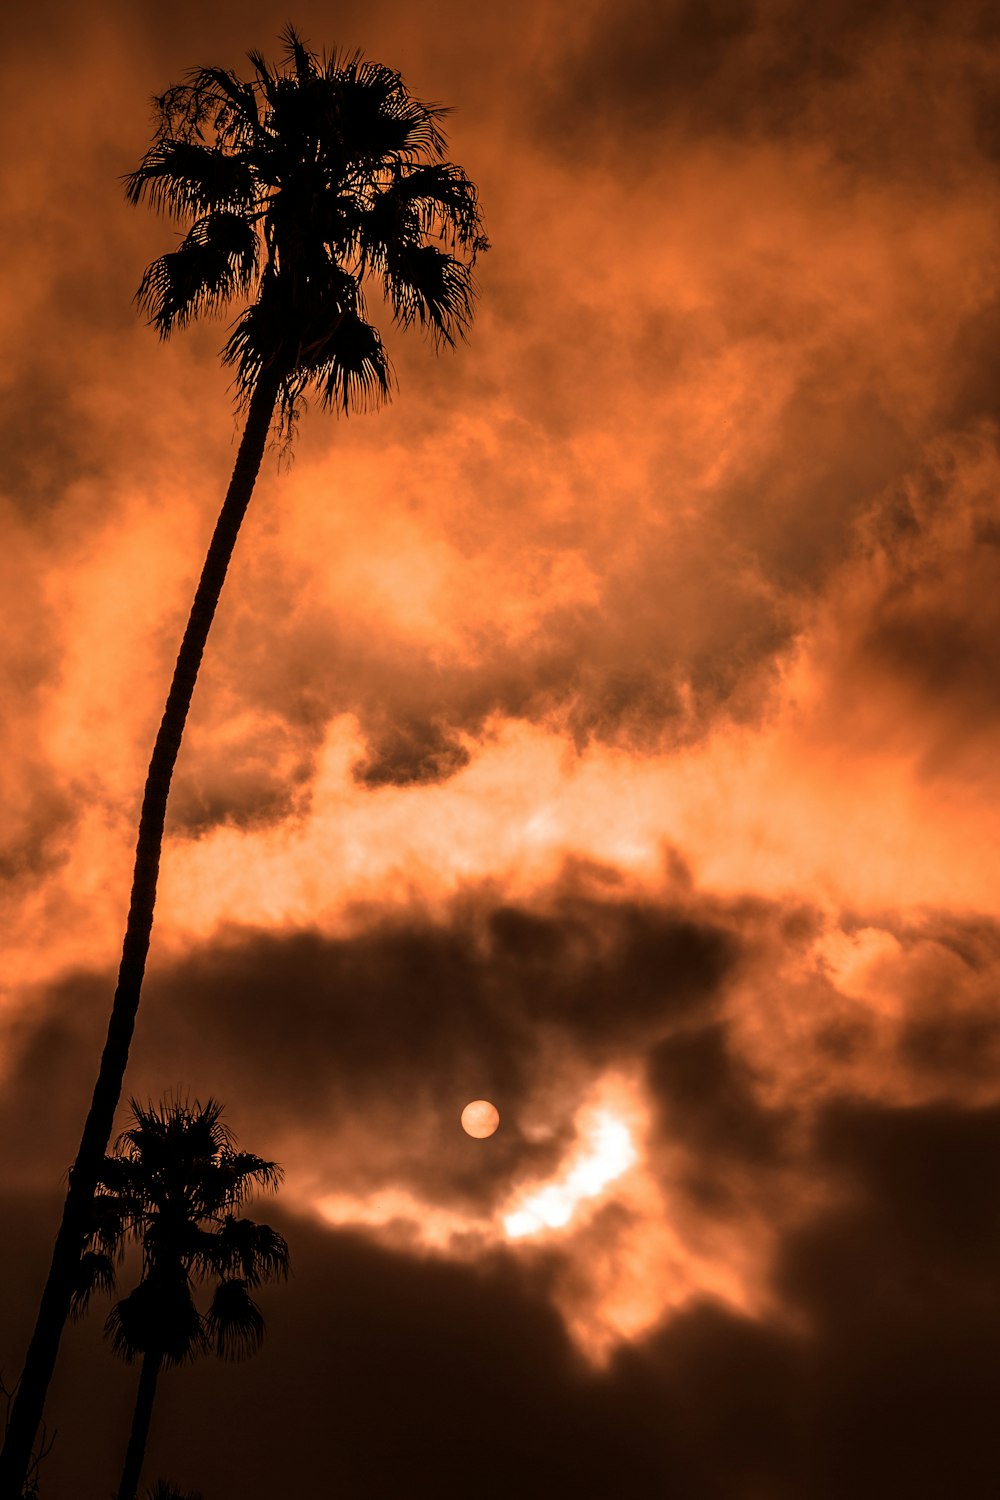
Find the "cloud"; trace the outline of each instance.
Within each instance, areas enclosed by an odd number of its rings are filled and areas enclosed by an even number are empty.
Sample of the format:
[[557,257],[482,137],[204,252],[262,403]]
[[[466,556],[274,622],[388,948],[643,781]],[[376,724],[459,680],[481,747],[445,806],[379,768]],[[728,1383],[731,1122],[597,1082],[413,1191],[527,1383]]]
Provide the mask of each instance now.
[[[948,7],[883,0],[873,5],[822,3],[804,9],[790,0],[707,0],[671,0],[665,5],[633,0],[622,10],[596,4],[582,8],[566,37],[563,67],[552,73],[537,113],[555,148],[603,148],[626,170],[638,171],[651,138],[678,129],[695,137],[809,138],[853,168],[880,174],[914,168],[919,157],[933,174],[945,143],[957,154],[970,143],[967,134],[943,139],[942,122],[967,133],[972,125],[977,140],[990,140],[988,102],[996,62],[987,8],[976,0]],[[880,91],[871,86],[876,73],[889,85]]]
[[[293,1247],[293,1278],[266,1293],[267,1336],[262,1353],[239,1367],[208,1359],[165,1377],[150,1444],[150,1471],[222,1494],[251,1485],[311,1487],[329,1482],[375,1495],[438,1495],[443,1472],[489,1496],[550,1494],[554,1487],[597,1498],[612,1491],[630,1500],[674,1485],[703,1500],[750,1500],[755,1494],[878,1497],[890,1484],[929,1500],[954,1481],[971,1497],[988,1496],[993,1475],[995,1299],[971,1294],[966,1258],[952,1280],[941,1275],[939,1255],[974,1254],[978,1280],[993,1230],[978,1210],[961,1221],[986,1239],[959,1241],[942,1225],[924,1240],[932,1195],[963,1167],[968,1147],[996,1150],[988,1131],[917,1111],[897,1120],[877,1110],[829,1125],[821,1160],[836,1158],[857,1184],[850,1204],[786,1245],[786,1279],[810,1320],[807,1334],[755,1323],[708,1305],[694,1308],[653,1336],[623,1349],[608,1370],[593,1372],[579,1362],[546,1304],[544,1275],[501,1257],[474,1268],[411,1258],[267,1209]],[[124,1417],[134,1379],[99,1343],[99,1316],[71,1333],[66,1369],[75,1377],[76,1408],[60,1409],[60,1437],[44,1472],[53,1488],[77,1482],[81,1464],[95,1483],[113,1483],[124,1442]],[[100,1390],[118,1395],[121,1417],[89,1402],[100,1372]],[[283,1440],[240,1441],[247,1429]],[[32,1238],[23,1203],[18,1218]],[[191,1420],[210,1408],[212,1423]]]
[[989,775],[999,709],[990,657],[997,626],[995,603],[1000,551],[997,540],[996,500],[998,471],[995,427],[986,423],[962,437],[938,440],[900,483],[890,485],[859,525],[859,553],[843,565],[815,616],[814,657],[830,723],[843,739],[862,743],[869,753],[879,746],[906,747],[921,777],[931,782],[961,777],[968,783]]
[[679,1137],[694,1148],[697,1158],[697,1179],[691,1183],[695,1192],[711,1191],[711,1163],[720,1163],[719,1179],[734,1157],[767,1167],[779,1163],[786,1149],[784,1137],[789,1125],[788,1112],[769,1108],[757,1098],[752,1075],[743,1059],[729,1051],[725,1026],[717,1022],[696,1030],[684,1030],[656,1044],[648,1053],[649,1086],[661,1109],[661,1132],[673,1139]]
[[[485,1492],[549,1493],[554,1483],[599,1496],[613,1474],[626,1497],[681,1482],[692,1496],[880,1494],[890,1472],[917,1495],[934,1495],[960,1430],[965,1490],[986,1495],[992,1390],[985,1351],[998,1332],[989,1293],[997,1215],[983,1187],[997,1129],[996,1080],[965,1036],[986,1018],[1000,951],[994,926],[944,915],[895,929],[873,917],[834,924],[817,909],[756,900],[725,901],[678,884],[672,902],[640,900],[625,887],[570,873],[543,896],[515,902],[472,888],[445,913],[369,918],[350,936],[231,929],[153,968],[141,1017],[129,1086],[142,1097],[179,1087],[224,1098],[242,1144],[287,1165],[283,1198],[255,1210],[291,1238],[294,1280],[267,1293],[268,1343],[260,1358],[232,1372],[208,1360],[166,1383],[151,1451],[152,1469],[226,1491],[252,1462],[260,1483],[365,1482],[370,1493],[438,1493],[442,1465],[460,1476],[491,1452]],[[71,1152],[112,978],[78,974],[47,993],[5,1041],[11,1068],[4,1096],[4,1194],[25,1246],[41,1240],[55,1209],[45,1195]],[[497,1229],[499,1211],[564,1172],[580,1148],[580,1106],[618,1070],[621,1084],[605,1096],[630,1121],[641,1159],[562,1231],[506,1242]],[[49,1474],[86,1461],[95,1475],[112,1468],[124,1419],[74,1403],[71,1392],[97,1370],[124,1414],[129,1397],[92,1320],[70,1340],[51,1415],[63,1434]],[[469,1141],[457,1127],[461,1105],[480,1093],[500,1103],[502,1128],[489,1142]],[[244,1451],[225,1436],[266,1408],[283,1441]],[[381,1197],[414,1225],[365,1216]],[[189,1413],[209,1403],[218,1420],[191,1431]],[[322,1203],[333,1194],[342,1228],[322,1224]],[[371,1433],[387,1424],[392,1437],[372,1447]],[[43,1245],[19,1281],[37,1276]],[[318,1430],[337,1433],[332,1460]]]
[[[398,62],[417,91],[461,106],[448,123],[455,156],[481,185],[494,247],[483,259],[481,311],[469,347],[435,361],[417,339],[392,339],[401,391],[384,413],[336,424],[309,412],[290,468],[268,455],[216,620],[175,780],[151,963],[127,1090],[221,1095],[245,1146],[286,1162],[285,1196],[266,1210],[292,1239],[294,1281],[268,1292],[269,1342],[260,1359],[231,1371],[208,1361],[165,1382],[150,1465],[221,1500],[241,1488],[439,1496],[444,1473],[482,1494],[685,1495],[695,1500],[992,1495],[997,1325],[989,1288],[998,1230],[988,1186],[998,1112],[997,707],[997,38],[985,5],[739,3],[468,7],[378,4],[299,13],[306,35]],[[122,203],[119,182],[148,139],[148,96],[193,64],[270,51],[287,17],[254,0],[238,37],[222,7],[67,9],[47,1],[18,17],[3,65],[11,268],[1,311],[8,361],[3,510],[5,932],[1,1191],[12,1234],[1,1319],[13,1368],[96,1066],[125,907],[141,779],[188,601],[234,452],[235,414],[217,358],[221,323],[163,347],[133,318],[132,289],[173,228]],[[99,1343],[99,1318],[70,1334],[53,1401],[52,1492],[113,1485],[133,1385]],[[510,1240],[502,1216],[572,1175],[603,1109],[626,1131],[636,1159],[557,1226]],[[462,1136],[457,1114],[477,1094],[497,1100],[502,1129],[485,1144]]]
[[[556,1300],[571,1323],[595,1298],[575,1276],[614,1246],[628,1247],[623,1266],[657,1240],[679,1286],[708,1289],[764,1316],[773,1243],[827,1203],[833,1179],[813,1160],[815,1123],[841,1099],[868,1100],[872,1108],[994,1107],[997,1087],[983,1049],[997,1042],[990,1004],[1000,950],[994,924],[939,917],[896,928],[884,916],[831,918],[814,909],[676,891],[672,902],[645,899],[568,873],[561,883],[529,900],[471,887],[439,912],[400,909],[342,934],[231,929],[153,966],[135,1046],[130,1089],[155,1098],[166,1085],[246,1103],[264,1152],[287,1163],[292,1202],[312,1207],[337,1194],[339,1220],[389,1223],[372,1205],[384,1193],[407,1217],[449,1215],[457,1233],[496,1240],[498,1217],[515,1197],[558,1177],[580,1145],[583,1113],[603,1091],[613,1113],[629,1120],[644,1173],[622,1188],[621,1209],[568,1243]],[[47,1158],[68,1159],[75,1144],[72,1127],[95,1056],[111,979],[78,975],[44,998],[8,1035],[12,1085],[5,1105],[10,1139],[27,1132],[32,1100],[46,1086],[60,1102],[19,1165],[18,1183],[39,1180]],[[457,1130],[458,1113],[470,1097],[491,1097],[499,1106],[504,1126],[487,1151]],[[667,1284],[638,1321],[646,1328],[673,1305]]]
[[[549,1173],[571,1137],[573,1112],[593,1079],[682,1017],[711,1005],[732,962],[733,938],[722,927],[631,900],[606,903],[570,889],[533,908],[495,903],[470,891],[444,921],[401,914],[340,939],[309,933],[285,936],[234,931],[228,940],[203,947],[150,980],[150,1029],[136,1059],[149,1078],[151,1062],[171,1077],[198,1056],[197,1090],[254,1098],[257,1115],[288,1136],[301,1170],[329,1192],[365,1182],[402,1185],[440,1203],[465,1202],[471,1210],[495,1207],[514,1179]],[[463,1105],[474,1096],[497,1100],[506,1125],[490,1155],[478,1154],[454,1127]]]

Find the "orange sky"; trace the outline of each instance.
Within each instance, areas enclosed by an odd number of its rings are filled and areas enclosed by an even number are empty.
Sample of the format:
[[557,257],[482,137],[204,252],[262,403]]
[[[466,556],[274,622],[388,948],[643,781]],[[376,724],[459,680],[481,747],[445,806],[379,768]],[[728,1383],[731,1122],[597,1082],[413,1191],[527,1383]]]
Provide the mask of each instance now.
[[[983,1205],[1000,1147],[1000,832],[999,31],[988,3],[680,0],[465,6],[302,5],[294,20],[314,45],[354,46],[401,69],[415,93],[451,104],[450,149],[481,188],[491,238],[470,345],[437,359],[417,337],[388,337],[400,389],[387,411],[341,421],[311,409],[289,465],[267,457],[209,646],[175,781],[150,970],[127,1089],[220,1095],[245,1145],[286,1164],[282,1209],[304,1240],[300,1310],[324,1256],[403,1301],[381,1347],[407,1370],[409,1313],[433,1282],[449,1339],[495,1297],[522,1341],[484,1324],[475,1356],[523,1381],[524,1341],[559,1351],[535,1400],[571,1427],[595,1411],[594,1452],[556,1468],[537,1493],[722,1498],[983,1494],[986,1335],[963,1345],[1000,1230]],[[50,0],[22,14],[3,62],[8,271],[0,304],[5,355],[1,853],[6,950],[0,1010],[4,1193],[32,1204],[24,1244],[46,1241],[51,1194],[74,1149],[120,945],[140,784],[184,616],[235,449],[236,426],[215,323],[161,346],[129,304],[143,267],[174,231],[123,203],[119,182],[149,138],[148,97],[191,65],[273,52],[286,15],[269,4],[180,6],[172,19],[112,0],[80,11]],[[388,1456],[374,1477],[344,1436],[344,1493],[438,1495],[436,1459]],[[716,1461],[705,1456],[749,1391],[810,1389],[801,1411]],[[947,1482],[945,1396],[909,1384],[910,1342],[930,1369],[960,1368],[966,1478]],[[242,1396],[250,1405],[294,1366],[317,1399],[342,1378],[277,1334]],[[112,1364],[94,1328],[60,1387],[63,1474],[73,1473],[73,1378]],[[498,1103],[502,1130],[483,1143],[461,1137],[457,1114],[479,1095]],[[206,1447],[190,1479],[224,1500],[239,1473]],[[547,1191],[567,1222],[509,1233],[510,1218]],[[302,1394],[288,1400],[297,1479],[312,1483]],[[701,1416],[660,1432],[650,1413],[698,1388]],[[535,1448],[528,1432],[497,1458],[497,1496]],[[32,1275],[26,1273],[0,1364],[16,1366]],[[94,1475],[113,1462],[123,1417],[90,1448]],[[900,1408],[872,1406],[874,1348]],[[847,1319],[865,1287],[889,1276],[897,1291]],[[903,1410],[924,1415],[918,1456],[905,1449]]]

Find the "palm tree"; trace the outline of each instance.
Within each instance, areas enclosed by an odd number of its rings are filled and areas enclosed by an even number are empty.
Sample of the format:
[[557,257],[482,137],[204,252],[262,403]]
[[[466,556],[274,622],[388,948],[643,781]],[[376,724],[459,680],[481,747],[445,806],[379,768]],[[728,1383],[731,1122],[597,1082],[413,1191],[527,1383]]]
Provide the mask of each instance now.
[[142,803],[129,911],[115,995],[98,1077],[73,1170],[51,1264],[0,1459],[0,1500],[18,1500],[66,1319],[93,1196],[122,1090],[150,941],[167,798],[197,673],[239,529],[249,503],[274,417],[289,436],[304,392],[314,387],[325,405],[343,411],[377,405],[390,395],[391,369],[380,335],[366,317],[364,286],[373,282],[399,326],[420,325],[440,348],[463,336],[473,315],[475,256],[487,247],[477,191],[462,169],[446,160],[441,110],[411,97],[397,71],[355,55],[316,56],[289,27],[282,64],[272,67],[253,51],[249,80],[221,67],[196,70],[157,100],[158,130],[139,167],[126,178],[126,196],[134,205],[146,200],[188,226],[179,245],[149,265],[136,297],[162,338],[201,314],[241,304],[221,356],[232,369],[245,423],[230,483],[204,563],[149,765]]
[[[142,1245],[142,1277],[132,1292],[113,1306],[105,1327],[117,1354],[130,1362],[141,1356],[140,1382],[117,1500],[135,1500],[160,1371],[213,1348],[223,1358],[237,1358],[261,1347],[265,1322],[250,1292],[263,1282],[287,1276],[288,1246],[280,1233],[236,1214],[254,1189],[275,1190],[282,1175],[277,1164],[238,1150],[232,1133],[222,1122],[222,1105],[210,1098],[204,1105],[170,1099],[158,1106],[131,1103],[132,1122],[102,1166],[92,1207],[91,1226],[79,1264],[73,1311],[83,1312],[94,1290],[111,1290],[126,1241],[136,1238]],[[216,1285],[207,1314],[198,1311],[192,1284],[212,1280]]]

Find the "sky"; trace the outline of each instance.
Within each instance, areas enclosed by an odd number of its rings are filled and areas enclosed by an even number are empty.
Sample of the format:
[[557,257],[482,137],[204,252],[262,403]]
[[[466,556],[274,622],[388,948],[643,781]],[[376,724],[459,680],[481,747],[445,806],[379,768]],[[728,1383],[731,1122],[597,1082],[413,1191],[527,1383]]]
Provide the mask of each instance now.
[[[217,1500],[295,1493],[417,1500],[440,1496],[820,1500],[994,1496],[1000,1333],[1000,672],[1000,22],[988,0],[519,0],[487,8],[444,0],[219,4],[36,1],[11,23],[3,51],[2,525],[0,1142],[0,1368],[9,1385],[20,1365],[99,1055],[121,940],[142,778],[183,622],[239,438],[217,321],[161,344],[131,303],[145,263],[172,244],[172,226],[125,204],[120,185],[149,142],[152,96],[200,63],[243,68],[251,47],[276,58],[289,19],[315,48],[355,48],[400,70],[415,95],[449,105],[449,151],[480,187],[490,240],[470,342],[438,357],[418,336],[384,330],[399,385],[389,408],[345,419],[309,409],[290,458],[268,453],[210,640],[172,791],[156,925],[126,1094],[222,1099],[242,1146],[285,1166],[282,1192],[252,1209],[288,1236],[292,1279],[264,1292],[265,1348],[244,1365],[207,1359],[164,1375],[145,1469]],[[104,1498],[119,1473],[137,1373],[111,1356],[100,1308],[67,1332],[49,1405],[42,1497]],[[463,1135],[459,1114],[475,1098],[494,1101],[501,1128],[485,1141]]]

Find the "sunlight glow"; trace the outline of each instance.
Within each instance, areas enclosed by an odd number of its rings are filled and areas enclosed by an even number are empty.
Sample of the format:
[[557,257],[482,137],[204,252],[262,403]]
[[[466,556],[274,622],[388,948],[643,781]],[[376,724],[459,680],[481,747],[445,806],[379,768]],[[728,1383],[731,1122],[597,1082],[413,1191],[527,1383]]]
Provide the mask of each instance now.
[[313,1204],[325,1222],[337,1228],[363,1228],[382,1232],[383,1241],[407,1249],[431,1250],[455,1256],[460,1254],[463,1244],[474,1243],[478,1245],[491,1238],[491,1228],[487,1220],[429,1203],[404,1188],[388,1187],[366,1197],[357,1197],[348,1193],[327,1194]]
[[[597,1369],[605,1365],[622,1343],[639,1337],[695,1301],[709,1299],[751,1320],[774,1308],[768,1282],[775,1228],[773,1209],[763,1214],[744,1200],[738,1175],[726,1182],[744,1208],[737,1221],[702,1213],[676,1185],[690,1177],[691,1157],[685,1142],[657,1140],[655,1160],[647,1160],[651,1127],[644,1082],[638,1075],[617,1071],[595,1079],[574,1108],[564,1092],[526,1105],[516,1125],[526,1139],[547,1140],[572,1110],[574,1133],[547,1177],[509,1184],[495,1211],[489,1209],[490,1190],[481,1206],[466,1198],[435,1202],[413,1187],[388,1183],[365,1196],[346,1191],[327,1192],[303,1175],[304,1202],[330,1226],[362,1232],[395,1251],[471,1263],[503,1247],[529,1264],[548,1254],[556,1237],[561,1254],[549,1273],[551,1298],[579,1352]],[[617,1212],[606,1216],[599,1210],[613,1202]],[[462,1151],[452,1159],[460,1166],[469,1159]],[[453,1122],[446,1129],[445,1141],[454,1138]]]
[[592,1116],[585,1149],[559,1179],[531,1193],[522,1200],[518,1208],[502,1216],[503,1227],[508,1238],[516,1239],[568,1226],[580,1202],[597,1198],[609,1184],[622,1176],[637,1161],[637,1152],[628,1126],[608,1109],[600,1109]]

